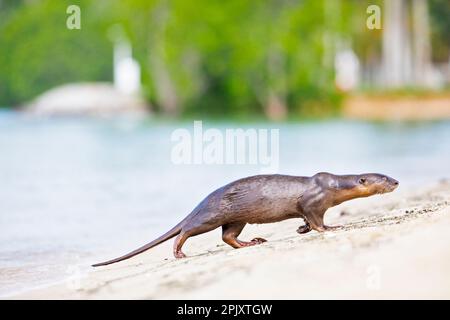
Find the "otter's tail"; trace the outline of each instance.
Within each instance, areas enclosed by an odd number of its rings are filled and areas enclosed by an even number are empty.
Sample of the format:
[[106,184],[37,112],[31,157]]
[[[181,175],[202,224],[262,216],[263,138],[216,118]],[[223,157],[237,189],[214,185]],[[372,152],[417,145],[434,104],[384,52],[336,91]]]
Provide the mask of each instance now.
[[180,233],[181,229],[181,223],[180,223],[163,235],[147,244],[127,254],[117,258],[104,262],[99,263],[92,265],[94,267],[103,266],[111,264],[125,260],[130,258],[141,253],[166,241],[172,238]]

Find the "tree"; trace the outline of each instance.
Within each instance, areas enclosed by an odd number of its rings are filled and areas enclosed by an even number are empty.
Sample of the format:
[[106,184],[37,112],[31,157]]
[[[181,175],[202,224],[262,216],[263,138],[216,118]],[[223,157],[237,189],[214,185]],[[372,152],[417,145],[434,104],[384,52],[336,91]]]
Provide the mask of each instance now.
[[112,46],[105,34],[105,26],[99,23],[95,14],[87,14],[94,5],[93,1],[78,1],[82,8],[83,13],[83,26],[81,30],[70,30],[66,28],[66,4],[61,1],[43,0],[45,1],[27,2],[11,11],[0,26],[0,105],[18,105],[53,87],[67,82],[84,81],[101,81],[112,80]]

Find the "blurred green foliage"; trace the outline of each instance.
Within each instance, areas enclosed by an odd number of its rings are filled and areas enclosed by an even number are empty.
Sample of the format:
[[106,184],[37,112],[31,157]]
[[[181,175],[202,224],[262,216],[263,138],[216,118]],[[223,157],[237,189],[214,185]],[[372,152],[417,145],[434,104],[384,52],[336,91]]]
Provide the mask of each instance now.
[[446,62],[449,57],[450,39],[450,1],[446,0],[433,0],[429,2],[430,6],[430,13],[433,18],[431,21],[431,35],[434,59],[436,61]]
[[112,45],[105,36],[105,27],[100,24],[97,16],[89,12],[90,1],[74,1],[82,6],[86,6],[86,13],[83,17],[81,30],[74,31],[66,29],[66,10],[68,1],[47,1],[27,1],[25,5],[18,5],[16,1],[11,1],[12,6],[3,5],[9,8],[7,16],[1,16],[0,31],[0,105],[15,105],[23,103],[48,89],[60,84],[76,81],[90,81],[111,80],[112,76],[111,66],[112,62]]
[[[365,22],[367,5],[381,1],[331,0],[229,0],[225,1],[211,0],[131,0],[127,1],[111,0],[38,0],[28,1],[0,0],[0,105],[15,105],[25,102],[48,89],[63,83],[79,81],[112,81],[112,43],[110,35],[111,26],[120,25],[133,45],[133,55],[141,63],[144,94],[155,110],[172,115],[192,115],[248,117],[254,115],[265,115],[271,118],[288,114],[292,116],[317,116],[335,114],[341,98],[333,83],[333,53],[338,47],[337,39],[356,39],[357,43],[350,43],[363,57],[378,49],[380,32],[373,32],[368,36]],[[66,7],[75,3],[81,7],[82,30],[67,30],[66,25]]]

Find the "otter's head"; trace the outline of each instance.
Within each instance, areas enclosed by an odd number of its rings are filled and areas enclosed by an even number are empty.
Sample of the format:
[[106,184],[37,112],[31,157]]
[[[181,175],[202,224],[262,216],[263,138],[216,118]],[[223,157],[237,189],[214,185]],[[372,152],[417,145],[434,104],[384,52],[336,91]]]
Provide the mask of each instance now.
[[385,175],[374,173],[369,173],[367,174],[355,175],[352,180],[353,180],[354,188],[353,188],[356,192],[360,193],[362,197],[391,192],[397,188],[400,182],[392,178]]
[[356,175],[335,175],[328,173],[318,173],[313,177],[315,182],[325,190],[327,190],[333,198],[333,204],[335,205],[351,199],[367,197],[377,194],[381,194],[391,192],[398,187],[398,181],[385,175],[375,173],[371,173]]

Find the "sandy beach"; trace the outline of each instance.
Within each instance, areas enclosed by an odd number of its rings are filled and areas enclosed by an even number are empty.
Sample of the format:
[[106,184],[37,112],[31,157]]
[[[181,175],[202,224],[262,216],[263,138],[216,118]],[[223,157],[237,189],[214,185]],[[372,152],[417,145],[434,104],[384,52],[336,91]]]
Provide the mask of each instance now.
[[295,232],[301,221],[294,219],[275,224],[247,226],[241,236],[244,240],[259,236],[266,238],[268,242],[258,246],[236,250],[221,242],[220,230],[189,239],[185,247],[185,253],[190,257],[179,260],[174,259],[171,254],[172,241],[167,242],[132,259],[109,266],[95,269],[80,278],[72,277],[63,283],[13,296],[13,299],[127,299],[271,299],[354,298],[358,299],[401,298],[450,298],[450,181],[443,181],[417,190],[399,190],[391,194],[351,201],[329,210],[326,216],[327,224],[344,224],[343,229],[324,233],[311,232],[302,236]]

